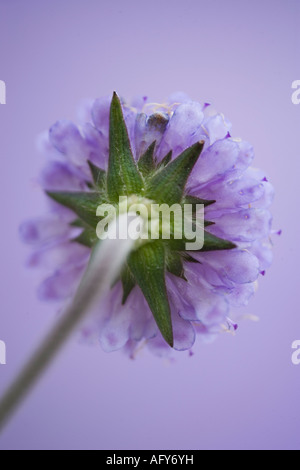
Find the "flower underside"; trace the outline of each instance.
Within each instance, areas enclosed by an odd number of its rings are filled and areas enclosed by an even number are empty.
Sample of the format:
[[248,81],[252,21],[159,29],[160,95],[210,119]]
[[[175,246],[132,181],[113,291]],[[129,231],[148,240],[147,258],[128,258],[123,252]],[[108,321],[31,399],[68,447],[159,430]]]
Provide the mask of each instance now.
[[[73,221],[72,225],[82,228],[82,233],[73,241],[92,248],[99,242],[96,233],[96,228],[100,218],[96,216],[98,206],[106,203],[111,204],[118,208],[119,196],[135,196],[149,199],[159,204],[167,204],[171,206],[175,204],[191,204],[195,213],[197,204],[210,205],[216,202],[212,200],[206,200],[194,197],[186,193],[185,188],[190,174],[200,155],[203,148],[203,142],[198,142],[185,150],[174,161],[170,151],[160,163],[155,160],[155,143],[154,141],[136,163],[134,159],[120,101],[116,93],[113,94],[110,111],[109,162],[107,173],[89,161],[93,182],[88,184],[90,191],[80,192],[46,192],[50,197],[60,204],[69,208],[75,213],[77,218]],[[185,248],[187,240],[182,235],[182,239],[171,238],[167,240],[160,238],[156,240],[150,240],[137,248],[129,257],[120,278],[123,286],[123,304],[125,304],[134,287],[138,285],[148,303],[159,329],[166,342],[173,348],[173,333],[170,308],[166,287],[165,276],[167,271],[176,276],[185,279],[184,262],[197,262]],[[201,251],[227,250],[237,247],[233,243],[215,236],[204,230],[204,244]],[[204,226],[210,225],[210,221],[205,221]]]

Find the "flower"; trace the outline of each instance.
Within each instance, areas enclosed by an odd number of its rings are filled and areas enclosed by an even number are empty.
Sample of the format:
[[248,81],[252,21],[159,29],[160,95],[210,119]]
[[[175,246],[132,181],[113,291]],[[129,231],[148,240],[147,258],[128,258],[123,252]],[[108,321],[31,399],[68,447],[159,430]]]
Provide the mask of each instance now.
[[250,167],[254,154],[251,144],[231,137],[231,125],[222,115],[211,110],[211,106],[193,101],[183,94],[178,93],[170,97],[165,104],[152,103],[145,97],[135,99],[131,104],[121,103],[116,95],[99,99],[87,105],[79,127],[68,121],[58,121],[41,140],[40,146],[48,159],[38,181],[48,196],[49,213],[45,216],[22,224],[21,233],[23,240],[35,248],[29,259],[29,266],[42,266],[48,274],[37,292],[42,300],[66,301],[73,296],[89,260],[92,248],[97,241],[95,226],[97,222],[96,209],[101,202],[112,202],[117,208],[119,195],[133,195],[160,203],[204,204],[206,221],[204,245],[200,251],[187,252],[181,240],[151,241],[142,245],[132,253],[118,280],[98,307],[96,317],[82,329],[86,338],[98,337],[105,352],[124,348],[132,357],[144,342],[156,355],[167,355],[173,348],[180,351],[192,349],[196,336],[206,341],[211,339],[224,328],[236,330],[237,324],[228,318],[231,307],[246,305],[253,294],[258,277],[270,266],[272,258],[270,237],[271,229],[271,215],[268,209],[273,199],[273,189],[264,172]]

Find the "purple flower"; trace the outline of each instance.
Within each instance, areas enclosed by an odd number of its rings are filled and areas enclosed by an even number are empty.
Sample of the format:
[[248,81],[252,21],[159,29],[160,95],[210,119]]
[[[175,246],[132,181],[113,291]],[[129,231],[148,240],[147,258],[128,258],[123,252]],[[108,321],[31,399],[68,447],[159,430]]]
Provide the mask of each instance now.
[[[193,346],[196,336],[205,341],[210,340],[225,328],[237,330],[237,324],[229,319],[231,307],[246,305],[253,294],[258,277],[270,266],[272,259],[270,236],[272,219],[269,210],[273,197],[273,189],[264,173],[251,167],[254,154],[252,146],[246,142],[231,137],[231,124],[220,114],[213,112],[210,106],[190,100],[185,94],[177,93],[163,104],[152,103],[147,97],[136,97],[131,105],[124,102],[122,108],[134,159],[137,163],[155,140],[154,159],[158,166],[171,150],[173,161],[187,149],[201,141],[204,146],[194,165],[184,189],[186,195],[211,202],[205,208],[205,218],[212,223],[205,228],[208,234],[231,243],[227,248],[181,254],[183,272],[176,276],[171,268],[165,272],[165,285],[169,304],[173,334],[173,348],[178,351],[189,350]],[[85,109],[83,121],[77,126],[67,121],[58,121],[40,141],[40,146],[48,161],[39,178],[42,189],[52,195],[56,192],[92,193],[93,181],[93,168],[103,170],[99,175],[105,174],[109,166],[111,97],[105,97],[97,100]],[[42,266],[46,272],[46,277],[39,289],[40,299],[52,301],[66,301],[73,296],[89,260],[91,246],[81,234],[87,233],[85,224],[78,223],[78,213],[71,204],[49,198],[49,216],[24,223],[21,228],[21,235],[24,241],[35,247],[29,261],[29,266]],[[124,285],[119,280],[98,307],[96,314],[83,331],[85,337],[98,339],[105,352],[123,348],[132,358],[144,343],[157,355],[168,355],[172,350],[162,334],[141,284],[132,286],[124,303]]]

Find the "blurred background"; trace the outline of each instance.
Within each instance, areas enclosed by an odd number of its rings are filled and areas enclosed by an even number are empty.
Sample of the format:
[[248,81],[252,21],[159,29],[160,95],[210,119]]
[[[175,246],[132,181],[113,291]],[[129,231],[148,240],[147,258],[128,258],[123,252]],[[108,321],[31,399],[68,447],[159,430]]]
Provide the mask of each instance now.
[[292,104],[292,82],[300,78],[299,0],[184,0],[123,1],[119,0],[0,0],[0,78],[7,84],[7,104],[0,106],[1,204],[2,220],[1,227],[0,338],[7,344],[7,366],[0,366],[0,390],[1,394],[35,346],[56,321],[55,306],[42,304],[35,297],[40,274],[25,269],[25,260],[30,251],[19,242],[18,229],[21,220],[42,214],[45,203],[34,180],[43,162],[36,150],[35,137],[59,118],[76,119],[77,106],[83,99],[99,97],[115,90],[125,98],[144,93],[159,102],[174,91],[184,91],[196,100],[210,102],[233,123],[233,135],[251,142],[257,151],[255,164],[265,170],[276,188],[276,198],[273,206],[274,228],[283,230],[282,237],[274,237],[274,264],[260,283],[256,296],[242,313],[260,316],[259,323],[243,321],[235,337],[225,333],[213,344],[196,346],[193,358],[186,353],[177,354],[175,364],[156,358],[143,351],[133,362],[120,353],[106,354],[100,348],[83,345],[74,336],[0,437],[0,449],[296,449],[300,449],[300,367],[292,364],[292,342],[300,339],[299,282],[299,184],[300,154],[299,141],[300,107]]

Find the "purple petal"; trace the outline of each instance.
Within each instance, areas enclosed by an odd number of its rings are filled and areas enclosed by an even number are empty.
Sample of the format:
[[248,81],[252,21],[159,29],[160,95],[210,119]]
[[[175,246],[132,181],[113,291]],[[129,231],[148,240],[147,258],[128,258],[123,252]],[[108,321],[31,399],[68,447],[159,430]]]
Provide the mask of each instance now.
[[259,208],[269,208],[273,202],[275,193],[274,188],[270,182],[263,181],[259,184],[261,184],[263,188],[263,192],[260,198],[252,203],[252,207]]
[[170,105],[177,104],[182,104],[188,102],[192,102],[192,101],[188,95],[186,93],[182,92],[175,92],[168,96],[167,103],[172,104]]
[[54,147],[50,141],[49,134],[49,130],[43,132],[37,137],[36,142],[37,149],[42,155],[44,159],[45,157],[49,160],[54,159],[52,160],[64,161],[65,159],[63,155]]
[[205,132],[201,126],[204,116],[202,110],[202,106],[196,102],[189,102],[180,105],[175,111],[164,134],[158,155],[161,160],[170,150],[173,150],[173,159],[188,147],[205,137]]
[[151,353],[158,357],[162,357],[167,358],[171,356],[173,350],[172,349],[166,342],[161,335],[162,334],[158,334],[157,336],[152,339],[148,340],[147,345],[148,349],[152,352]]
[[129,339],[129,330],[131,322],[131,316],[132,312],[131,308],[127,305],[122,306],[122,290],[120,285],[117,285],[114,290],[110,294],[110,310],[106,312],[102,312],[106,315],[106,318],[100,333],[100,343],[104,351],[111,352],[119,349],[125,346],[125,345]]
[[255,284],[253,283],[249,283],[247,284],[241,284],[237,285],[231,289],[231,291],[226,294],[228,300],[231,306],[236,307],[247,306],[252,296],[254,295],[255,291]]
[[254,243],[248,248],[257,258],[259,262],[259,267],[260,271],[263,271],[270,267],[271,263],[272,265],[273,257],[272,244],[269,238],[264,239],[254,241]]
[[158,329],[151,311],[141,291],[138,287],[135,287],[133,291],[130,295],[127,301],[127,306],[132,310],[130,327],[129,334],[129,338],[139,342],[142,338],[148,339],[154,337],[157,333]]
[[108,145],[108,141],[92,124],[88,123],[83,126],[83,132],[86,142],[89,147],[89,152],[88,159],[97,166],[107,171],[109,150]]
[[178,310],[181,318],[185,320],[192,321],[201,322],[208,325],[213,324],[217,324],[225,318],[228,313],[228,305],[225,299],[221,296],[215,293],[204,285],[196,270],[195,271],[195,266],[190,266],[185,269],[185,274],[189,282],[176,278],[170,280],[177,289],[173,289],[168,279],[168,290],[173,298],[173,302],[177,299]]
[[254,150],[252,145],[245,141],[238,141],[239,153],[235,168],[236,170],[243,171],[247,169],[251,164],[254,158]]
[[231,130],[232,126],[231,127],[231,123],[225,121],[225,117],[221,114],[217,114],[215,115],[210,117],[203,122],[203,125],[209,134],[210,144],[211,145],[217,141],[217,140],[221,140],[225,138]]
[[20,227],[20,234],[23,241],[28,244],[35,245],[41,245],[49,242],[55,239],[60,238],[67,237],[71,231],[71,227],[62,220],[62,218],[56,215],[52,215],[44,218],[39,218],[34,220],[30,220],[23,223]]
[[82,174],[79,173],[75,174],[71,169],[69,164],[56,161],[50,161],[47,165],[43,170],[40,176],[40,182],[42,186],[45,190],[60,191],[58,190],[71,191],[81,190],[85,188],[85,182]]
[[87,123],[91,123],[92,121],[92,108],[94,103],[94,99],[85,99],[79,104],[78,108],[77,113],[78,120],[81,125],[85,125]]
[[268,235],[270,231],[272,219],[271,215],[267,210],[255,209],[246,209],[230,214],[225,214],[217,219],[215,225],[209,227],[209,231],[217,236],[236,242],[251,242]]
[[149,100],[147,96],[141,95],[143,96],[139,95],[133,98],[131,104],[136,110],[139,114],[140,113],[142,112],[145,105]]
[[172,320],[174,340],[174,349],[178,351],[188,350],[194,345],[195,341],[195,331],[190,321],[187,321],[180,317],[174,307],[173,309],[172,316]]
[[72,243],[68,241],[48,248],[39,250],[31,255],[28,261],[28,266],[31,267],[41,266],[47,269],[68,269],[74,266],[81,266],[87,262],[90,254],[90,249],[84,246],[77,243]]
[[63,120],[55,123],[51,128],[49,132],[49,137],[50,141],[55,148],[60,152],[67,157],[70,162],[76,166],[84,168],[87,168],[87,161],[89,158],[89,150],[83,137],[76,126],[70,121]]
[[258,278],[260,270],[258,261],[256,256],[246,250],[232,250],[228,251],[224,251],[199,254],[198,258],[204,263],[209,264],[218,274],[220,278],[224,281],[224,285],[227,285],[226,282],[228,280],[234,283],[240,284],[253,282]]
[[67,271],[59,271],[50,277],[45,280],[39,287],[38,292],[38,296],[40,300],[47,301],[51,300],[56,301],[64,300],[72,296],[75,292],[79,284],[79,282],[84,272],[84,266],[79,266]]
[[108,143],[109,131],[109,119],[111,100],[111,96],[107,96],[97,99],[94,103],[92,109],[92,116],[93,122],[96,128],[100,131],[104,138],[106,138]]
[[260,181],[255,180],[246,176],[242,176],[241,178],[231,181],[223,180],[206,185],[197,195],[205,199],[216,200],[216,203],[206,208],[206,214],[208,218],[217,211],[223,213],[228,212],[232,212],[234,208],[247,207],[254,202],[259,200],[263,197],[265,189],[264,188],[264,184]]
[[191,175],[188,185],[189,189],[192,190],[207,182],[216,180],[234,167],[238,157],[239,152],[238,145],[230,139],[215,142],[215,143],[207,149],[203,151]]

